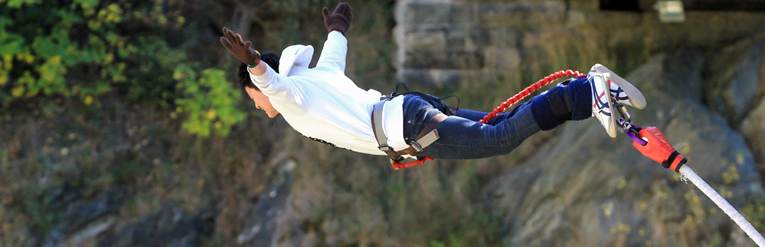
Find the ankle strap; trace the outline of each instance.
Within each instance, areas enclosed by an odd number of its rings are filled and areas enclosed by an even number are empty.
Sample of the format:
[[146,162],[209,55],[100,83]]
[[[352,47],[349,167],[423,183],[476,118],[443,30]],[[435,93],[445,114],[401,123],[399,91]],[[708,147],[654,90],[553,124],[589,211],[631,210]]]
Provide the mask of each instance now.
[[551,107],[554,114],[559,122],[564,122],[571,119],[571,113],[573,109],[571,109],[571,104],[566,104],[566,100],[562,97],[560,91],[559,93],[560,87],[554,87],[548,91],[546,95],[547,100]]

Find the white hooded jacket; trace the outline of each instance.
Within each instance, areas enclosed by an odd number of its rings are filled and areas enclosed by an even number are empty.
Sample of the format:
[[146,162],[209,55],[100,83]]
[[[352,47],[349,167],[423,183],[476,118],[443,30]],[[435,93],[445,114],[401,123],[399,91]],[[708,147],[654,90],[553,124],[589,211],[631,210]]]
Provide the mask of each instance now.
[[[377,155],[385,155],[379,148],[372,129],[371,117],[373,105],[380,100],[381,93],[372,89],[365,91],[357,86],[344,74],[347,51],[347,39],[340,32],[330,32],[315,68],[308,68],[312,58],[314,50],[312,46],[298,45],[288,46],[282,53],[278,73],[268,66],[265,73],[259,76],[250,74],[253,83],[267,96],[274,107],[296,131],[309,138],[343,148],[362,153]],[[403,137],[403,97],[397,97],[385,104],[383,118],[384,129],[390,146],[397,150],[408,148]]]

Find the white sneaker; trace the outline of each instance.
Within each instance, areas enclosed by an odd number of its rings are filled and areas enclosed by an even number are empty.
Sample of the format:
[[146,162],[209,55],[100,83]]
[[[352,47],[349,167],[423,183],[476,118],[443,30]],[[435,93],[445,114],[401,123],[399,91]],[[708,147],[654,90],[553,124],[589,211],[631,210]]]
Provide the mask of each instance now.
[[646,101],[644,96],[637,88],[627,81],[601,64],[597,64],[592,67],[591,72],[595,71],[609,79],[610,83],[609,86],[612,96],[616,103],[632,106],[638,109],[644,109],[646,105]]
[[592,93],[593,107],[593,116],[597,117],[611,138],[616,138],[617,128],[616,120],[618,117],[614,115],[614,103],[632,106],[642,110],[645,106],[646,102],[644,97],[640,91],[628,82],[617,75],[604,66],[596,63],[591,69],[587,77],[590,83]]

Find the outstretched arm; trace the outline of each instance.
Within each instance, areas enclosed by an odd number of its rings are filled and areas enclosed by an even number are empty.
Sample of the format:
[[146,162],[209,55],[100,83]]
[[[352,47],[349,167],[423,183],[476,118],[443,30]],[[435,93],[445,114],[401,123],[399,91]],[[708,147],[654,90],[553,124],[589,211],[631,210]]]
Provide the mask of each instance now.
[[252,49],[250,41],[244,41],[240,35],[224,27],[223,29],[225,37],[221,37],[220,42],[236,57],[243,62],[248,65],[250,74],[254,85],[258,87],[264,94],[272,99],[294,99],[294,93],[292,81],[284,76],[277,73],[264,62],[260,61],[260,55],[256,50]]
[[342,73],[344,73],[346,62],[347,50],[348,48],[347,43],[347,39],[340,32],[336,31],[332,31],[325,42],[319,59],[315,68],[324,69],[324,68],[329,69],[338,70]]
[[345,34],[349,28],[353,18],[352,9],[348,3],[344,2],[337,5],[336,9],[332,15],[329,15],[329,10],[325,7],[322,11],[324,17],[324,21],[329,33],[327,40],[324,45],[322,52],[316,67],[319,68],[331,68],[338,69],[344,73],[347,53],[347,41]]

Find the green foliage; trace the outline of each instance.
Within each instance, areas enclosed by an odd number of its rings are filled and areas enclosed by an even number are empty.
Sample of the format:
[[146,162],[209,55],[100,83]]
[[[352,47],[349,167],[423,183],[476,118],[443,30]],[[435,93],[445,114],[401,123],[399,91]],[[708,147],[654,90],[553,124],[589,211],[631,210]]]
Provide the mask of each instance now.
[[[168,108],[177,102],[189,110],[189,119],[184,125],[190,132],[207,136],[213,127],[217,133],[225,135],[230,127],[244,118],[234,103],[237,98],[236,89],[225,83],[223,73],[216,71],[204,71],[199,82],[188,81],[197,79],[193,74],[186,71],[199,70],[199,65],[188,65],[184,43],[172,45],[165,39],[182,39],[185,19],[181,14],[182,3],[167,3],[157,0],[133,1],[113,1],[87,0],[57,1],[42,3],[38,0],[0,0],[0,13],[0,92],[0,110],[10,107],[14,102],[39,97],[59,97],[80,99],[85,105],[100,105],[101,98],[107,93],[116,93],[141,102]],[[193,85],[215,88],[206,96],[207,91]],[[212,100],[216,102],[191,102],[194,100]],[[203,117],[202,110],[215,117]],[[184,80],[175,77],[180,70]],[[172,33],[175,37],[166,37],[165,33]],[[177,87],[177,82],[187,87]]]
[[230,126],[244,119],[246,115],[235,106],[241,99],[241,94],[228,84],[225,77],[224,71],[216,69],[207,69],[203,71],[201,76],[198,80],[195,70],[191,67],[186,65],[182,65],[177,67],[173,77],[180,82],[178,85],[189,97],[176,100],[178,106],[177,111],[181,112],[185,112],[189,114],[188,120],[183,124],[183,128],[192,133],[202,136],[210,136],[210,129],[214,129],[216,134],[223,136],[229,134]]
[[[16,99],[33,97],[41,94],[46,95],[76,96],[82,98],[86,104],[92,103],[95,96],[110,91],[110,81],[120,81],[115,75],[120,74],[125,67],[124,63],[115,60],[112,52],[123,47],[125,38],[118,35],[114,25],[120,22],[121,7],[113,2],[96,13],[96,6],[91,2],[81,2],[50,4],[40,4],[31,1],[19,2],[9,1],[0,20],[0,51],[4,61],[0,71],[0,85],[11,88],[10,93],[3,91],[1,96],[4,106]],[[87,68],[99,70],[106,67],[113,67],[104,70],[98,75],[74,80],[67,78],[70,71]]]
[[752,226],[756,228],[758,231],[762,232],[765,228],[765,199],[755,198],[753,203],[748,205],[744,206],[743,210],[743,214],[747,220],[751,222]]
[[465,239],[458,233],[449,233],[448,236],[449,242],[448,240],[448,245],[436,240],[432,240],[430,243],[432,247],[455,247],[464,246],[468,246],[471,244],[466,243]]

